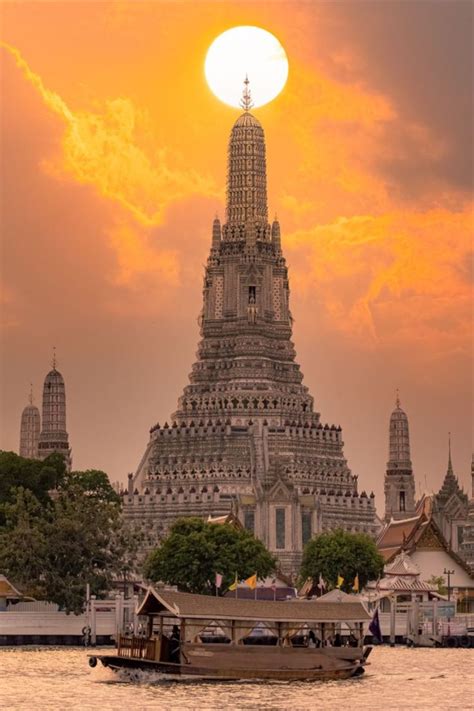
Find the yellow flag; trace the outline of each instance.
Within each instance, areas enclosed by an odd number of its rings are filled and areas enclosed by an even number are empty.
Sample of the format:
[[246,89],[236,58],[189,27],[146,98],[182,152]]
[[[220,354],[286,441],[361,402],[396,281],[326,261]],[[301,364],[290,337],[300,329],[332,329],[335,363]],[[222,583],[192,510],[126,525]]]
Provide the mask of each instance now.
[[257,586],[257,575],[255,572],[255,574],[244,581],[251,589],[255,589]]
[[238,583],[238,577],[236,572],[234,582],[229,586],[228,590],[233,591],[234,591],[237,589]]
[[344,581],[344,578],[338,574],[337,583],[336,587],[339,588],[343,585]]
[[356,574],[352,588],[353,591],[357,593],[359,592],[359,579],[358,574]]

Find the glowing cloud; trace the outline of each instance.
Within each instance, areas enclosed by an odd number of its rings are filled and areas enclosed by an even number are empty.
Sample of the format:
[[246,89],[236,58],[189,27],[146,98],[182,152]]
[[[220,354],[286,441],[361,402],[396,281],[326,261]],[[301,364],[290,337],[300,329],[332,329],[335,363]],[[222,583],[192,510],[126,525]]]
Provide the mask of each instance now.
[[17,65],[39,93],[48,108],[63,118],[66,124],[66,129],[63,139],[63,165],[46,165],[49,171],[59,177],[66,171],[80,183],[91,184],[104,196],[117,201],[133,214],[140,223],[149,226],[160,224],[167,206],[170,202],[192,194],[217,195],[212,179],[202,177],[188,168],[180,170],[175,167],[171,168],[164,149],[145,150],[139,143],[150,140],[145,131],[140,135],[139,122],[146,123],[142,114],[135,107],[130,99],[120,98],[105,101],[103,113],[74,112],[59,95],[47,88],[39,75],[33,72],[18,49],[4,42],[0,42],[1,46],[14,57]]
[[425,213],[395,212],[379,216],[356,216],[349,218],[338,218],[335,222],[305,231],[298,231],[286,237],[291,261],[294,265],[297,287],[302,293],[317,294],[334,328],[365,343],[423,343],[435,346],[440,351],[450,351],[456,341],[457,348],[468,352],[470,345],[470,286],[467,266],[463,275],[460,265],[469,263],[472,219],[469,209],[458,213],[437,209]]

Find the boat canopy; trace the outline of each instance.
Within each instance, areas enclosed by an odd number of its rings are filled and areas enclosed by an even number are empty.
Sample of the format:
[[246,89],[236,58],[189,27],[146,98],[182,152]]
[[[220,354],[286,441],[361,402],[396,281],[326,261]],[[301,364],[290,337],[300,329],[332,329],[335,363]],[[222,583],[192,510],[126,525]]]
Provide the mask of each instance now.
[[172,616],[179,619],[240,620],[262,622],[315,622],[330,623],[345,622],[350,623],[365,622],[372,617],[360,601],[351,602],[344,600],[331,602],[297,601],[273,602],[245,600],[227,597],[217,597],[177,592],[150,587],[137,612],[138,615],[151,615]]

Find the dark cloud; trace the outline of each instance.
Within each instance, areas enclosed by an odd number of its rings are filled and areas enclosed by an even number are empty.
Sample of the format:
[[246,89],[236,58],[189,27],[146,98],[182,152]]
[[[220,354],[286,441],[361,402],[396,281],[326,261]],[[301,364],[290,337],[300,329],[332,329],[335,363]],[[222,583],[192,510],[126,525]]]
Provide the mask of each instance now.
[[[428,127],[445,149],[444,155],[420,155],[402,132],[397,136],[398,123],[388,130],[387,140],[392,141],[395,155],[389,160],[382,158],[379,167],[389,180],[396,182],[404,193],[413,188],[419,194],[425,185],[436,179],[463,191],[472,189],[473,167],[473,3],[463,1],[376,1],[329,3],[318,19],[318,25],[327,23],[329,31],[325,33],[315,27],[319,46],[323,45],[327,68],[341,80],[366,85],[391,97],[403,120]],[[362,62],[338,61],[348,47],[362,58]]]

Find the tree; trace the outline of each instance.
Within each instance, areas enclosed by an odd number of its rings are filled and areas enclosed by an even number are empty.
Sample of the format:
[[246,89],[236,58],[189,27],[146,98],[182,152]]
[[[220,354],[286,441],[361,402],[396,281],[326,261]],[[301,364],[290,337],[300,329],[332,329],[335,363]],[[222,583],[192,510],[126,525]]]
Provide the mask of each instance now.
[[0,529],[0,569],[22,588],[23,593],[54,602],[67,611],[79,612],[83,610],[87,583],[92,593],[100,597],[106,594],[117,577],[122,576],[124,565],[129,572],[133,566],[127,548],[131,538],[122,535],[122,520],[120,514],[120,500],[109,484],[105,473],[92,470],[65,475],[51,498],[42,504],[29,489],[14,488],[15,500],[4,504],[1,508],[4,524]]
[[304,548],[301,572],[302,579],[311,578],[316,582],[321,574],[330,587],[336,587],[338,576],[344,577],[344,583],[340,588],[347,592],[351,591],[356,576],[358,574],[360,589],[369,581],[377,578],[383,573],[384,561],[378,551],[374,542],[368,535],[360,533],[353,534],[340,529],[331,532],[323,533],[310,540]]
[[60,485],[60,489],[64,490],[68,490],[75,486],[79,487],[87,496],[92,497],[99,501],[120,505],[120,497],[111,485],[106,473],[100,470],[87,470],[85,471],[74,471],[66,473]]
[[445,579],[442,575],[438,576],[432,575],[426,582],[431,585],[435,586],[437,588],[437,592],[441,595],[445,596],[448,592]]
[[[53,453],[43,460],[27,459],[19,456],[13,452],[0,451],[0,505],[16,500],[16,489],[20,487],[30,490],[41,504],[47,504],[51,502],[49,492],[57,488],[64,479],[66,468],[63,455],[57,453]],[[0,513],[0,526],[5,522]]]
[[45,510],[30,490],[21,488],[16,489],[16,500],[2,505],[2,512],[6,525],[0,529],[0,571],[6,573],[21,589],[24,594],[35,597],[43,598],[45,594],[44,582],[42,578],[47,545],[44,529],[45,517]]
[[215,573],[223,574],[222,591],[233,582],[236,574],[241,578],[247,578],[255,573],[262,578],[267,576],[275,569],[276,561],[261,541],[257,539],[248,531],[236,528],[230,525],[208,523],[199,518],[184,518],[176,521],[172,526],[169,533],[160,546],[149,555],[144,566],[145,577],[153,581],[159,581],[178,586],[180,591],[207,594],[215,593]]
[[104,595],[111,586],[116,568],[116,559],[110,543],[113,530],[118,523],[119,511],[117,504],[95,498],[82,490],[76,483],[63,490],[54,503],[54,517],[45,525],[45,534],[48,544],[48,548],[45,560],[44,579],[47,598],[56,601],[63,609],[80,612],[84,604],[86,588],[89,582],[91,593],[99,596]]

